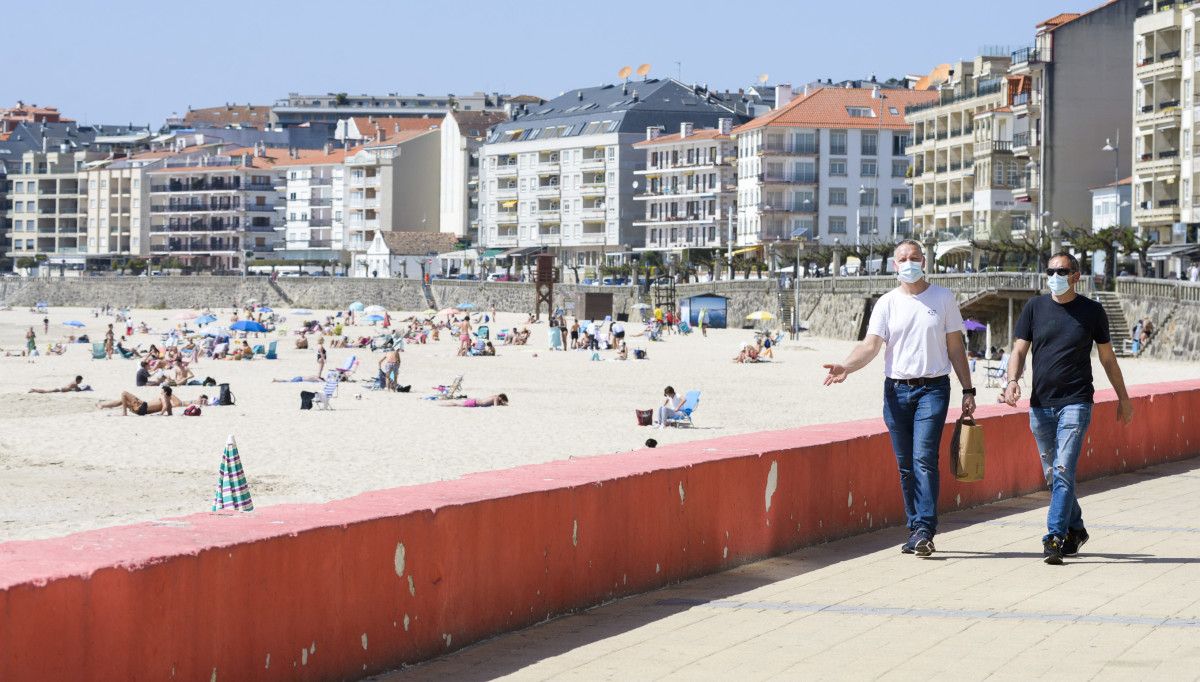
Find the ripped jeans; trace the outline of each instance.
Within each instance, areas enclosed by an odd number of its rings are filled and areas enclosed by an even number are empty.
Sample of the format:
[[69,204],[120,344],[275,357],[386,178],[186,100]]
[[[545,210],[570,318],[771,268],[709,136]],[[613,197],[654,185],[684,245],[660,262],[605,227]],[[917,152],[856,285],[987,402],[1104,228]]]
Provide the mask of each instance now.
[[1076,468],[1081,449],[1091,418],[1093,405],[1089,403],[1068,405],[1056,408],[1030,407],[1030,420],[1031,430],[1037,443],[1044,475],[1051,493],[1050,505],[1047,516],[1047,538],[1052,535],[1065,538],[1069,529],[1080,529],[1084,528],[1081,509],[1075,493]]

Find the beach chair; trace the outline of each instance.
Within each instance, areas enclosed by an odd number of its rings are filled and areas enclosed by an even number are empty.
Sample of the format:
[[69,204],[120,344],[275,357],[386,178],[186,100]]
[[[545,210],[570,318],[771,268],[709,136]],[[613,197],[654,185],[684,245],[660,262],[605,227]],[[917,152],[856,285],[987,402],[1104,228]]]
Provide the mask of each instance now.
[[338,375],[340,381],[346,381],[350,379],[359,365],[357,357],[358,356],[352,355],[339,367],[334,370]]
[[549,330],[549,350],[564,350],[561,328],[557,327],[554,327]]
[[92,359],[106,359],[107,355],[105,350],[105,346],[103,342],[92,342]]
[[1007,383],[1007,368],[1006,363],[996,362],[988,362],[985,366],[985,387],[1004,387]]
[[463,375],[456,376],[449,386],[439,386],[434,388],[438,393],[436,397],[439,399],[448,400],[457,399],[465,396],[461,395],[463,379]]
[[691,326],[685,321],[681,320],[677,326],[680,334],[685,335],[689,335],[692,331]]
[[696,389],[688,392],[680,409],[679,414],[666,420],[666,425],[682,427],[685,426],[690,427],[694,426],[692,415],[697,408],[702,393]]
[[490,332],[488,325],[480,325],[476,330],[476,336],[481,339],[488,340]]
[[264,358],[270,360],[274,360],[278,359],[277,350],[278,341],[273,341],[268,345]]
[[313,400],[316,405],[322,409],[328,410],[332,409],[331,402],[332,398],[336,396],[339,380],[339,374],[337,370],[332,370],[327,373],[327,378],[324,387],[321,392],[316,395]]
[[778,346],[784,341],[785,335],[784,331],[780,330],[772,341],[772,346]]

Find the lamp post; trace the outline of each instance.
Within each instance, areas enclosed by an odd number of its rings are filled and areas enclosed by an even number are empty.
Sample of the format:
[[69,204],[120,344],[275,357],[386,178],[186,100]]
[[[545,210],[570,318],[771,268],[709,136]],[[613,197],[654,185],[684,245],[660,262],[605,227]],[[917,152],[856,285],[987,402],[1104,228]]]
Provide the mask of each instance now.
[[1106,137],[1106,142],[1101,151],[1113,152],[1114,166],[1114,187],[1120,181],[1119,174],[1119,139],[1120,135],[1118,130],[1114,142],[1110,139]]
[[728,278],[731,282],[734,278],[733,262],[732,259],[733,255],[734,235],[734,214],[732,201],[726,206],[727,218],[727,245],[726,254],[728,269]]

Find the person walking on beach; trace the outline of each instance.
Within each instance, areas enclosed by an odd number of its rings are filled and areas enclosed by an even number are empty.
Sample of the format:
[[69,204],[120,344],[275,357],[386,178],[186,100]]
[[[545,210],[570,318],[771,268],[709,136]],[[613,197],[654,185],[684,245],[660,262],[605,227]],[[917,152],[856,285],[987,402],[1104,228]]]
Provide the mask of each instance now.
[[36,346],[36,335],[33,327],[31,325],[26,335],[26,345],[27,355],[32,356],[37,355]]
[[1064,556],[1074,556],[1089,538],[1075,491],[1075,472],[1081,448],[1092,417],[1094,388],[1090,357],[1092,345],[1096,345],[1099,361],[1118,397],[1116,418],[1125,425],[1132,420],[1133,410],[1111,342],[1108,318],[1101,304],[1076,293],[1075,287],[1080,278],[1079,260],[1067,253],[1057,253],[1049,260],[1047,272],[1051,293],[1031,299],[1023,308],[1014,330],[1015,342],[1008,363],[1008,382],[1001,400],[1015,407],[1021,392],[1019,381],[1025,368],[1026,357],[1032,347],[1032,390],[1030,398],[1030,425],[1040,456],[1042,469],[1051,493],[1047,519],[1047,532],[1043,539],[1043,553],[1045,564],[1062,565]]
[[48,332],[49,322],[48,317],[44,317],[43,320],[44,334],[48,336]]
[[827,386],[843,382],[852,373],[868,365],[881,350],[885,348],[884,419],[889,430],[898,466],[909,535],[900,551],[927,557],[935,551],[933,540],[937,530],[937,505],[939,489],[938,450],[952,393],[949,374],[953,369],[964,391],[961,404],[963,416],[968,417],[975,411],[975,399],[963,339],[964,324],[953,292],[925,281],[925,258],[920,244],[912,239],[898,243],[893,256],[900,284],[878,300],[872,311],[866,336],[851,352],[843,363],[822,365],[829,371],[823,382]]
[[324,337],[318,337],[316,356],[317,356],[318,367],[317,376],[324,376],[324,369],[327,358],[327,352],[324,343]]

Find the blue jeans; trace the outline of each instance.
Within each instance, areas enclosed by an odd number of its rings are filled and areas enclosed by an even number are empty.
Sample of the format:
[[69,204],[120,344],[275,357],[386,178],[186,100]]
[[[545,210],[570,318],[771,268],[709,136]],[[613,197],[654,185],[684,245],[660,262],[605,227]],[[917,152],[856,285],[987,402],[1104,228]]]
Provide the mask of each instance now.
[[1086,403],[1068,405],[1056,408],[1030,407],[1030,425],[1039,450],[1043,472],[1051,493],[1051,498],[1047,518],[1048,534],[1043,539],[1053,535],[1065,538],[1069,529],[1083,529],[1082,513],[1075,494],[1075,478],[1077,464],[1084,436],[1090,423],[1093,405]]
[[898,466],[908,528],[914,531],[921,528],[936,534],[939,484],[938,452],[948,410],[951,387],[948,375],[923,386],[912,386],[889,379],[885,381],[884,402],[884,420],[889,429]]

